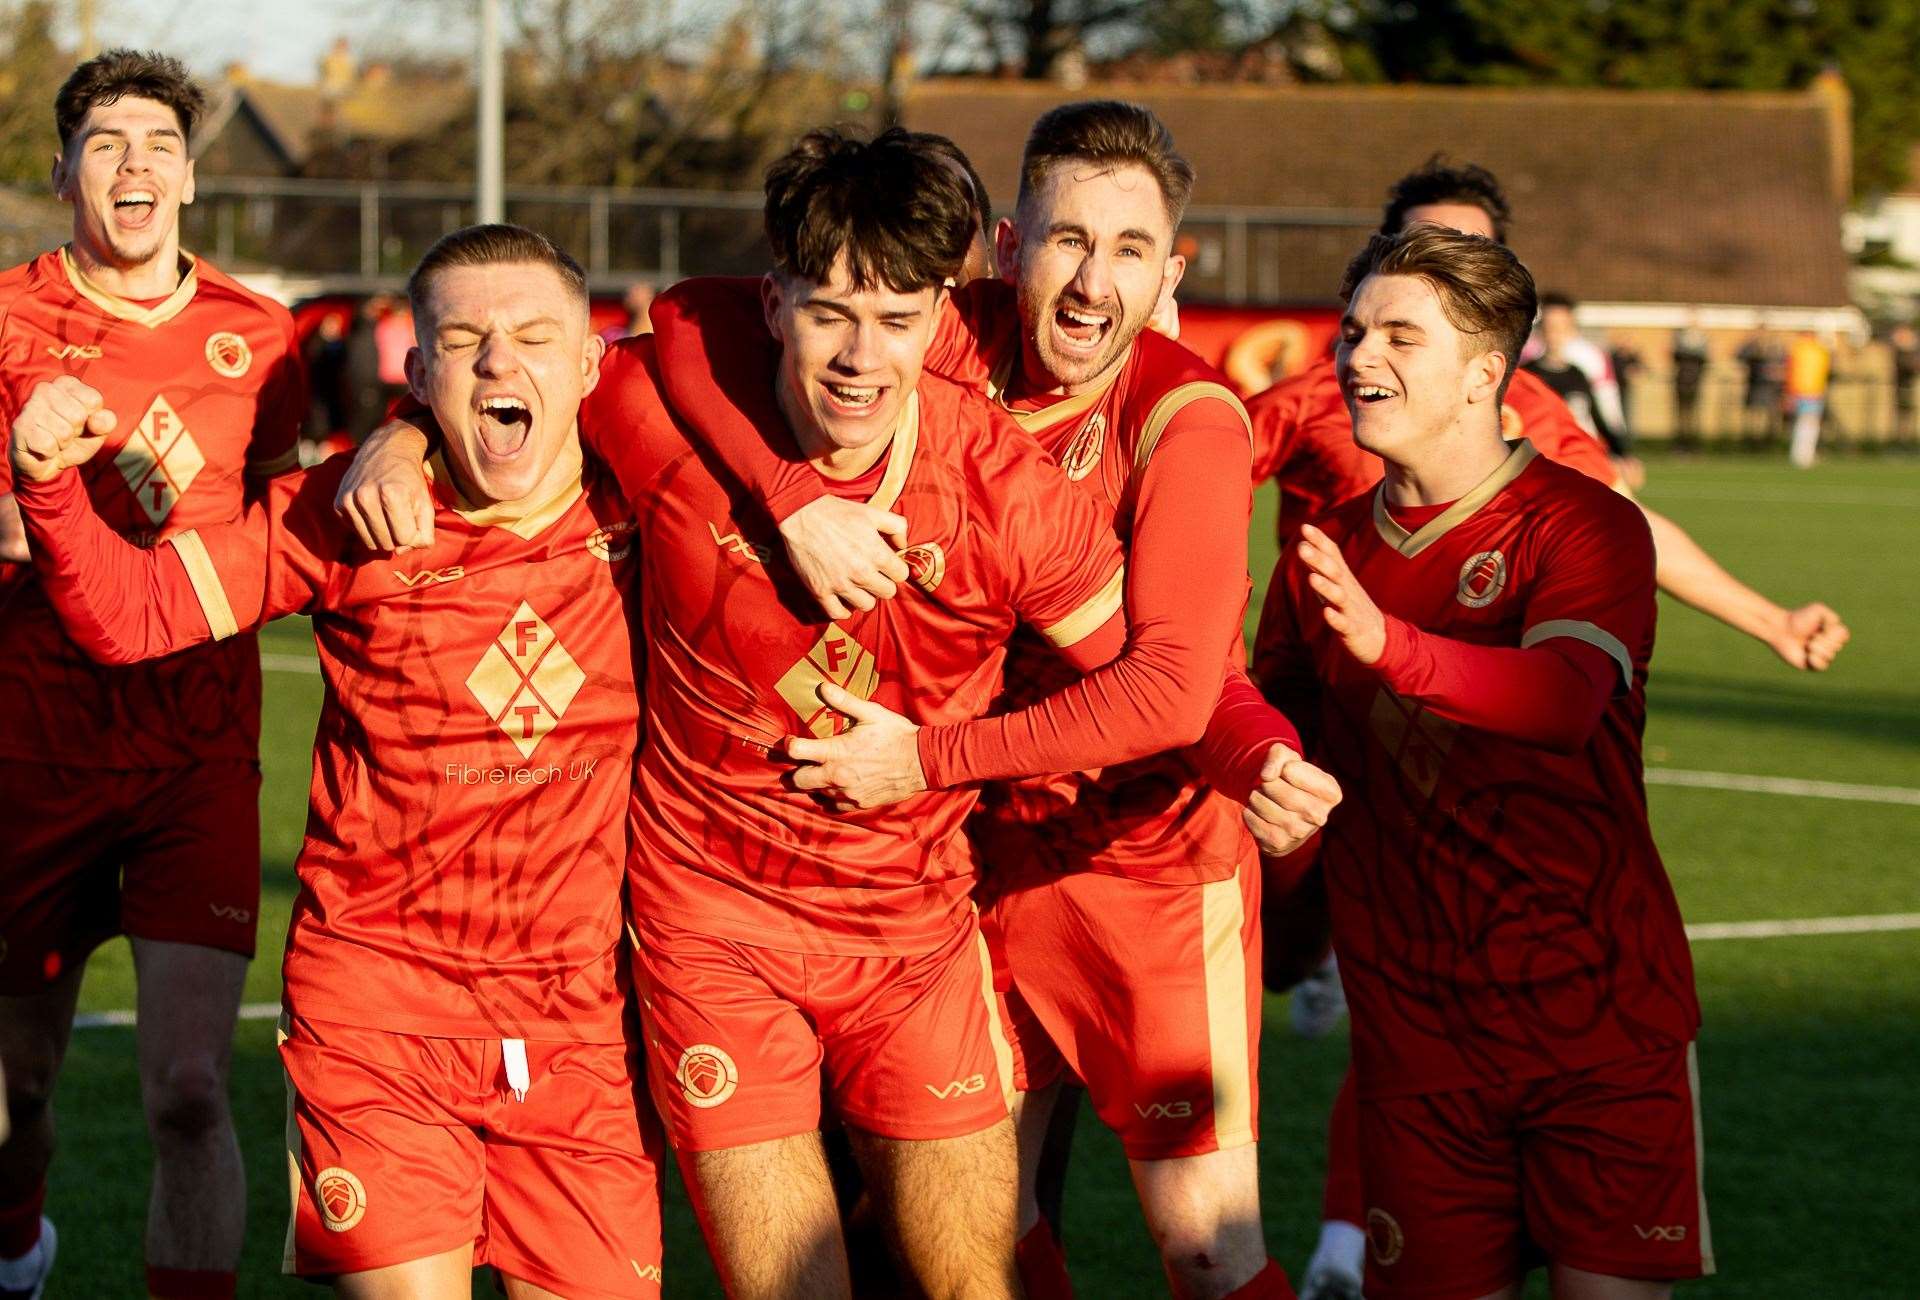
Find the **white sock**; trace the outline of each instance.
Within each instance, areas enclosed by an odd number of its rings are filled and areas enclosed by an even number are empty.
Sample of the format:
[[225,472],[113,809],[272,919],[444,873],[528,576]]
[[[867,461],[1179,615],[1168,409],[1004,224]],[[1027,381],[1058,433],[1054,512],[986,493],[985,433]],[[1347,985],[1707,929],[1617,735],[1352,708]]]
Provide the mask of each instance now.
[[1366,1235],[1357,1225],[1344,1221],[1330,1220],[1323,1223],[1319,1239],[1308,1265],[1308,1270],[1323,1267],[1356,1277],[1364,1273]]
[[46,1240],[43,1227],[42,1235],[25,1255],[12,1259],[0,1259],[0,1289],[28,1291],[42,1280],[43,1264]]

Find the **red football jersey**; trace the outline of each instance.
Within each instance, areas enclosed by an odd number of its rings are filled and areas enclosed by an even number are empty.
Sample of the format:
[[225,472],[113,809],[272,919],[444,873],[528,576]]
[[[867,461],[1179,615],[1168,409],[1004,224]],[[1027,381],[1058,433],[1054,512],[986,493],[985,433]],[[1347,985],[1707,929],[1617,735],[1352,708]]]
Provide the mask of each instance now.
[[[1087,502],[978,395],[932,376],[924,378],[884,459],[865,480],[832,488],[907,515],[912,529],[906,556],[914,577],[898,597],[837,623],[826,622],[787,565],[777,534],[732,479],[721,479],[669,414],[661,396],[652,339],[617,343],[582,419],[627,492],[638,522],[647,636],[646,741],[638,771],[633,886],[637,923],[656,916],[678,927],[777,949],[856,955],[930,951],[953,936],[968,904],[975,863],[961,828],[978,795],[971,787],[929,791],[883,809],[840,814],[788,784],[778,750],[789,735],[834,735],[846,722],[820,703],[817,688],[829,680],[925,725],[959,721],[982,713],[998,688],[1007,641],[1020,621],[1066,650],[1119,625],[1124,574],[1120,547]],[[1112,654],[1123,638],[1101,636]]]
[[[1181,555],[1175,537],[1162,534],[1163,557],[1185,565],[1189,600],[1209,603],[1185,612],[1190,638],[1207,646],[1203,663],[1238,662],[1243,651],[1239,632],[1246,596],[1244,540],[1251,508],[1246,412],[1222,376],[1186,349],[1151,330],[1143,331],[1106,387],[1070,396],[1020,393],[1021,326],[1014,286],[984,279],[957,293],[927,358],[927,367],[983,384],[1050,455],[1126,546],[1136,574],[1149,560],[1132,546],[1150,512],[1175,531],[1196,529],[1196,508],[1224,513],[1240,548],[1228,557]],[[986,865],[992,870],[1093,871],[1161,882],[1222,880],[1233,875],[1247,839],[1238,807],[1203,783],[1196,750],[1188,746],[1095,771],[1054,774],[988,786],[972,828]],[[1221,453],[1187,475],[1222,494],[1225,508],[1166,496],[1149,500],[1149,467],[1185,439],[1197,439],[1226,430]],[[1071,681],[1070,669],[1026,636],[1017,638],[997,712],[1025,708],[1055,693]],[[1127,605],[1130,625],[1165,615],[1130,586]]]
[[[97,547],[48,546],[60,569],[49,581],[78,643],[115,658],[144,657],[236,634],[288,613],[310,613],[327,690],[317,728],[307,834],[296,867],[299,884],[283,970],[287,1009],[304,1018],[422,1035],[618,1042],[622,1037],[622,882],[639,703],[626,593],[632,574],[632,522],[623,500],[599,470],[525,512],[464,506],[437,466],[434,544],[399,557],[367,553],[331,505],[349,458],[342,456],[309,473],[282,478],[236,522],[178,532],[151,553],[117,545],[72,494],[64,518],[93,526]],[[21,501],[34,527],[49,486],[22,484]]]
[[[1310,522],[1337,504],[1378,484],[1384,471],[1380,459],[1353,443],[1350,413],[1340,390],[1334,360],[1329,356],[1250,399],[1246,404],[1253,431],[1255,481],[1277,477],[1281,498],[1276,530],[1283,543],[1297,535],[1301,523]],[[1619,478],[1604,445],[1579,425],[1562,399],[1529,371],[1514,373],[1502,408],[1502,432],[1509,440],[1528,439],[1539,453],[1612,487]]]
[[[191,262],[177,289],[159,303],[144,306],[113,297],[86,280],[63,247],[0,276],[0,436],[38,384],[69,374],[100,392],[119,421],[103,450],[82,468],[96,510],[122,535],[144,546],[186,528],[229,522],[242,511],[243,475],[270,476],[292,467],[308,397],[291,318],[285,308],[244,288],[203,260]],[[250,636],[151,664],[106,668],[89,661],[62,633],[28,566],[0,564],[0,757],[73,766],[116,769],[167,767],[209,760],[256,757],[260,685],[257,647]],[[0,495],[13,491],[10,467],[0,458]]]
[[1631,501],[1537,454],[1523,441],[1489,479],[1411,534],[1385,508],[1384,489],[1346,502],[1320,521],[1378,607],[1427,633],[1483,646],[1524,647],[1567,636],[1601,649],[1618,664],[1619,687],[1585,748],[1564,754],[1451,722],[1389,690],[1374,671],[1356,663],[1329,629],[1297,555],[1283,556],[1256,651],[1256,671],[1275,700],[1300,718],[1318,704],[1316,760],[1335,774],[1345,793],[1320,842],[1343,978],[1353,1010],[1354,1056],[1364,1096],[1440,1091],[1552,1075],[1689,1041],[1698,1025],[1689,951],[1676,901],[1648,828],[1640,747],[1655,614],[1652,540]]

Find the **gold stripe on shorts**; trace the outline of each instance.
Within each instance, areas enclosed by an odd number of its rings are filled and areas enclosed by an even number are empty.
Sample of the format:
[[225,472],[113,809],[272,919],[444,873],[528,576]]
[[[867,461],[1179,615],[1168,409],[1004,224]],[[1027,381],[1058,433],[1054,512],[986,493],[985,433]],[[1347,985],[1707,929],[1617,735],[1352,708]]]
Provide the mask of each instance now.
[[[281,1269],[284,1274],[293,1274],[296,1268],[295,1237],[298,1210],[303,1186],[300,1170],[302,1143],[295,1117],[295,1086],[282,1058],[282,1072],[286,1095],[286,1112],[284,1138],[287,1154],[290,1197]],[[291,1019],[283,1009],[276,1030],[276,1048],[288,1041]]]
[[1211,1073],[1214,1093],[1213,1112],[1217,1149],[1228,1150],[1254,1141],[1248,1034],[1246,968],[1241,932],[1245,917],[1240,882],[1237,875],[1202,885],[1203,941]]
[[1711,1275],[1716,1272],[1705,1189],[1704,1166],[1704,1137],[1699,1096],[1700,1092],[1696,1044],[1690,1043],[1687,1050],[1688,1085],[1690,1094],[1695,1150],[1695,1175],[1698,1200],[1698,1241],[1703,1275]]
[[976,944],[982,968],[982,990],[988,1017],[988,1030],[1003,1095],[1010,1109],[1015,1095],[1012,1048],[1000,1012],[999,1002],[995,991],[991,955],[983,935],[976,934]]

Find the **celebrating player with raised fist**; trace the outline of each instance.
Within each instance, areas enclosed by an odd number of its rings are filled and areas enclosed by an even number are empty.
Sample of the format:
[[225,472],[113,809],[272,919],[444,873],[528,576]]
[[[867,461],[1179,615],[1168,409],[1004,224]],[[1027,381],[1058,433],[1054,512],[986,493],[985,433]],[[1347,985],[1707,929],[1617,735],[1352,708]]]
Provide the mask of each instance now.
[[[0,778],[18,822],[0,846],[0,1050],[15,1133],[0,1151],[0,1292],[44,1286],[56,1242],[41,1213],[54,1142],[52,1099],[88,954],[116,933],[131,939],[137,983],[140,1081],[155,1163],[146,1241],[147,1287],[155,1297],[232,1295],[245,1221],[244,1174],[227,1096],[228,1053],[259,912],[259,660],[251,636],[137,667],[100,667],[64,634],[30,565],[16,506],[14,472],[0,464]],[[179,209],[194,198],[195,170],[187,147],[205,98],[173,58],[116,49],[78,66],[57,93],[54,189],[73,211],[71,242],[0,275],[0,425],[32,445],[30,467],[80,465],[75,482],[113,532],[140,546],[236,518],[248,491],[291,465],[306,396],[288,312],[179,248]],[[85,438],[63,440],[66,425],[85,426]]]
[[71,466],[95,455],[112,424],[97,395],[67,377],[39,387],[12,426],[12,465],[41,585],[74,641],[95,657],[124,664],[237,637],[283,614],[311,614],[328,691],[318,724],[308,828],[285,964],[281,1055],[290,1088],[289,1136],[297,1181],[288,1270],[333,1279],[346,1296],[466,1297],[476,1264],[499,1269],[513,1297],[659,1294],[658,1124],[635,1100],[638,1045],[628,1029],[621,895],[638,707],[629,602],[633,521],[610,477],[582,460],[575,413],[596,379],[601,342],[587,330],[586,280],[578,265],[539,235],[513,226],[476,226],[446,236],[423,259],[408,288],[422,343],[409,358],[409,379],[447,436],[433,467],[434,543],[398,561],[366,551],[331,507],[346,458],[282,479],[238,520],[187,529],[144,551],[113,535]]

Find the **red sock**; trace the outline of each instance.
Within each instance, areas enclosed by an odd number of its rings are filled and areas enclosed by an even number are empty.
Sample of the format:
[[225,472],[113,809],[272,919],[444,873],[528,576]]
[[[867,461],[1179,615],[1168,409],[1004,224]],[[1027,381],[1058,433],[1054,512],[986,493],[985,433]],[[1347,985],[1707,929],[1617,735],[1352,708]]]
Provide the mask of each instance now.
[[1227,1300],[1298,1300],[1285,1271],[1275,1262],[1269,1259],[1264,1268],[1252,1279],[1228,1295]]
[[1042,1219],[1016,1243],[1015,1261],[1018,1273],[1029,1300],[1073,1300],[1074,1292],[1064,1256],[1046,1220]]
[[25,1200],[12,1205],[0,1206],[0,1259],[14,1260],[24,1257],[37,1245],[41,1235],[41,1221],[47,1189],[43,1180]]
[[1323,1201],[1323,1221],[1341,1221],[1359,1226],[1365,1224],[1365,1200],[1361,1166],[1358,1109],[1353,1073],[1350,1065],[1334,1103],[1328,1125],[1328,1165]]
[[176,1269],[147,1266],[146,1277],[148,1295],[156,1300],[232,1300],[236,1296],[237,1276],[233,1271]]

